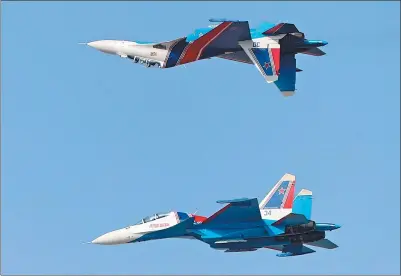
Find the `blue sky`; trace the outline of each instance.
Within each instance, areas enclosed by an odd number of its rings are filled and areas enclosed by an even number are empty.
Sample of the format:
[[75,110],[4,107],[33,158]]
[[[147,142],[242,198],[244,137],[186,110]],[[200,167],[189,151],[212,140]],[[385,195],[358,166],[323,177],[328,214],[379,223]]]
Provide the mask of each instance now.
[[[2,84],[2,180],[2,227],[1,248],[2,274],[89,274],[119,273],[256,274],[358,274],[399,273],[400,215],[400,155],[400,84],[400,33],[399,2],[202,2],[185,3],[87,2],[8,2],[2,4]],[[306,187],[314,192],[313,220],[342,224],[341,229],[327,235],[341,247],[335,250],[319,250],[314,254],[292,258],[276,258],[276,251],[263,250],[240,254],[228,254],[213,250],[198,241],[167,240],[113,247],[81,244],[108,231],[133,224],[143,217],[158,212],[177,210],[210,215],[221,207],[215,200],[239,197],[263,197],[286,171],[297,175],[297,191]],[[267,84],[254,66],[222,60],[209,60],[166,70],[147,69],[120,58],[106,55],[77,43],[103,39],[166,41],[189,34],[196,28],[206,26],[210,17],[244,18],[255,26],[263,21],[295,23],[310,39],[323,39],[330,43],[323,49],[328,53],[325,57],[297,56],[297,66],[305,71],[298,73],[296,97],[284,98],[273,84]]]

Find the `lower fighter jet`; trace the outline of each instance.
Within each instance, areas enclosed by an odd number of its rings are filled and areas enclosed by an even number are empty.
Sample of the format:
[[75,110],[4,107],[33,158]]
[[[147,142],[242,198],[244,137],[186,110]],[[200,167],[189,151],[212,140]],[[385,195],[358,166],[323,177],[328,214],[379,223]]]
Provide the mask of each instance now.
[[340,228],[338,224],[316,222],[311,220],[312,200],[312,192],[303,188],[294,200],[295,182],[295,175],[285,174],[259,204],[256,198],[249,199],[245,198],[229,200],[222,200],[217,203],[228,204],[210,217],[206,217],[183,212],[176,212],[158,213],[144,218],[136,224],[104,234],[91,242],[93,244],[108,245],[127,244],[167,238],[185,238],[196,239],[208,244],[211,248],[228,252],[238,252],[253,251],[264,248],[282,251],[277,256],[284,257],[308,254],[316,251],[304,245],[333,249],[339,247],[326,238],[326,231],[331,231]]
[[284,96],[290,96],[295,93],[296,73],[303,70],[296,68],[295,55],[300,53],[315,56],[326,55],[317,47],[325,46],[328,42],[321,40],[309,40],[305,38],[305,34],[299,31],[295,25],[287,23],[274,24],[265,22],[257,28],[250,28],[248,21],[244,21],[221,19],[209,19],[214,24],[208,27],[196,29],[192,34],[171,41],[161,42],[147,42],[116,40],[100,40],[84,43],[102,52],[130,59],[134,62],[143,64],[147,67],[169,68],[205,59],[218,58],[254,65],[268,83],[274,82]]

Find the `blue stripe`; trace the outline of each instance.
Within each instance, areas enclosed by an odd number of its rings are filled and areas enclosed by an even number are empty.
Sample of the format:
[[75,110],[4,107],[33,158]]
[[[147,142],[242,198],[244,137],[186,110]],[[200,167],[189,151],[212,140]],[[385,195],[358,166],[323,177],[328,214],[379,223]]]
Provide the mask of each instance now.
[[293,54],[286,54],[281,56],[280,74],[278,79],[275,83],[277,87],[278,87],[280,91],[295,91],[296,81],[296,62],[295,55]]
[[188,44],[185,40],[186,39],[183,39],[180,41],[175,45],[174,45],[169,54],[168,59],[166,63],[166,68],[172,67],[176,65],[183,51]]

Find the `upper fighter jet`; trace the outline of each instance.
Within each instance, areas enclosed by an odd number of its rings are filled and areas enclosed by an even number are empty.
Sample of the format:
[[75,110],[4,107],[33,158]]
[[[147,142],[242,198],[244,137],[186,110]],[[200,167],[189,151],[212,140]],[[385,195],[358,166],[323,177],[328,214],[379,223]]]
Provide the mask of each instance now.
[[308,254],[316,251],[304,245],[307,245],[329,249],[335,249],[337,245],[325,238],[326,232],[340,228],[340,226],[332,223],[319,223],[311,220],[312,200],[312,192],[304,189],[294,198],[295,184],[295,175],[285,174],[259,204],[256,198],[249,199],[245,198],[230,200],[222,200],[217,202],[228,205],[209,217],[201,216],[183,212],[176,212],[158,213],[144,218],[136,224],[104,234],[91,242],[93,244],[111,245],[135,243],[145,241],[169,238],[185,238],[196,239],[207,244],[212,248],[229,252],[237,252],[252,251],[265,248],[281,251],[277,256],[284,257]]
[[299,53],[316,56],[321,56],[326,54],[317,47],[324,46],[328,43],[321,40],[306,40],[304,33],[300,32],[294,24],[284,23],[276,24],[264,23],[257,28],[251,29],[247,21],[220,19],[209,19],[214,25],[204,28],[196,29],[191,35],[170,41],[157,43],[114,40],[102,40],[84,43],[100,51],[130,59],[137,63],[142,63],[148,67],[155,66],[162,68],[168,68],[204,59],[216,57],[243,63],[254,64],[268,83],[274,82],[284,96],[291,96],[295,93],[296,73],[302,71],[296,67],[295,55]]

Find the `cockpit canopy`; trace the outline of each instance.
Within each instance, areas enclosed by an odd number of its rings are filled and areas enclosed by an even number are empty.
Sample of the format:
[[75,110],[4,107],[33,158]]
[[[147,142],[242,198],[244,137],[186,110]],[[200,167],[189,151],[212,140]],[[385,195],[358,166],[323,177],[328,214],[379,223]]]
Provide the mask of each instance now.
[[156,214],[148,216],[142,219],[142,220],[135,224],[135,225],[139,225],[141,224],[150,222],[167,216],[171,213],[156,213]]

